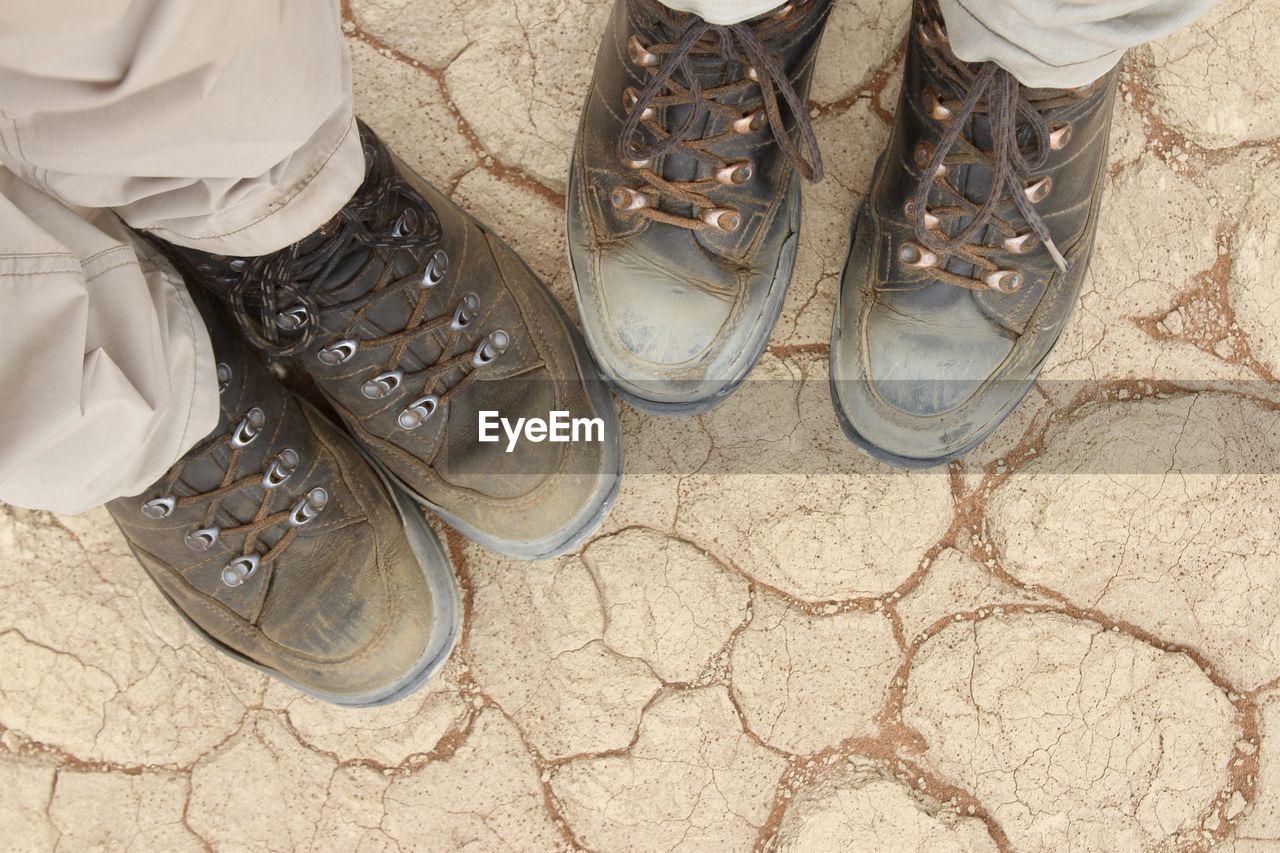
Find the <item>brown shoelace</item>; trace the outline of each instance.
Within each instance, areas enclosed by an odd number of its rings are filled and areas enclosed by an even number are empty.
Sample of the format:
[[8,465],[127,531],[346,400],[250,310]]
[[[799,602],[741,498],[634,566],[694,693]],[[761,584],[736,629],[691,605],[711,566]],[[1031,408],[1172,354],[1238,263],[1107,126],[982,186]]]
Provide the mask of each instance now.
[[[636,170],[645,182],[640,188],[616,190],[610,202],[618,209],[632,211],[653,220],[692,230],[715,229],[734,232],[742,224],[739,212],[719,207],[709,195],[719,187],[747,182],[755,169],[749,161],[728,162],[714,152],[715,145],[738,134],[755,133],[767,124],[785,156],[803,177],[817,182],[824,175],[821,154],[807,111],[778,58],[768,48],[769,41],[792,31],[793,3],[781,10],[757,21],[727,26],[710,24],[695,16],[655,10],[677,34],[675,42],[644,45],[634,36],[629,45],[632,62],[648,69],[651,76],[642,92],[627,91],[628,116],[620,134],[617,153],[624,165]],[[653,169],[655,159],[678,149],[710,165],[710,177],[695,181],[668,181]],[[737,63],[748,69],[745,77],[716,87],[703,88],[693,59],[698,58]],[[759,90],[762,107],[743,115],[743,107],[718,101],[755,88]],[[708,112],[726,119],[727,130],[700,138],[694,132]],[[690,106],[688,117],[673,131],[659,121],[660,109]],[[662,197],[689,205],[699,214],[696,218],[674,214],[657,207]],[[792,113],[800,139],[799,145],[786,133],[782,104]],[[646,145],[638,141],[642,127],[654,140]]]
[[[917,243],[904,245],[901,258],[911,266],[929,268],[931,277],[971,289],[1016,292],[1024,281],[1018,270],[1002,269],[995,258],[1000,252],[1021,255],[1043,246],[1061,271],[1069,266],[1035,205],[1050,193],[1053,181],[1047,176],[1032,180],[1032,174],[1045,166],[1051,151],[1064,147],[1070,141],[1070,125],[1051,126],[1045,116],[1054,110],[1077,102],[1093,88],[1070,91],[1030,89],[994,63],[983,63],[977,70],[950,55],[941,26],[925,23],[920,40],[934,67],[966,93],[962,101],[950,101],[927,89],[922,96],[927,114],[946,125],[937,146],[919,145],[914,155],[923,175],[906,211],[913,221]],[[970,199],[946,178],[953,166],[982,165],[991,171],[990,191],[980,204]],[[966,132],[975,115],[986,113],[992,144],[990,151],[979,148]],[[955,257],[974,266],[974,276],[955,275],[942,267],[948,257]],[[943,218],[970,220],[952,236],[942,232]],[[980,239],[989,225],[1001,237],[997,245],[988,245]],[[928,208],[929,197],[936,188],[948,203]],[[1010,213],[1021,217],[1029,230],[1020,233],[1009,220]],[[1031,143],[1029,152],[1019,142],[1022,128],[1030,130]]]

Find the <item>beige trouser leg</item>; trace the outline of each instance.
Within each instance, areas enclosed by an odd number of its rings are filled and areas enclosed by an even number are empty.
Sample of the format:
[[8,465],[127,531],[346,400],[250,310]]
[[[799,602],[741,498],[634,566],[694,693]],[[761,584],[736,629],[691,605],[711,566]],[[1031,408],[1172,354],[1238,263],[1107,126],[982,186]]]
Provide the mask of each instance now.
[[[1089,83],[1113,69],[1127,49],[1158,38],[1194,21],[1210,7],[1214,0],[939,0],[953,50],[962,59],[973,62],[994,61],[1027,86],[1051,88],[1073,88]],[[662,0],[668,7],[695,13],[714,24],[732,24],[747,20],[782,5],[782,0]],[[911,0],[900,0],[905,8]]]
[[43,0],[0,5],[0,164],[0,262],[0,502],[72,513],[144,489],[217,424],[216,378],[207,335],[178,278],[119,222],[180,244],[222,254],[264,254],[295,242],[331,218],[352,195],[363,177],[363,159],[352,111],[349,65],[335,0]]

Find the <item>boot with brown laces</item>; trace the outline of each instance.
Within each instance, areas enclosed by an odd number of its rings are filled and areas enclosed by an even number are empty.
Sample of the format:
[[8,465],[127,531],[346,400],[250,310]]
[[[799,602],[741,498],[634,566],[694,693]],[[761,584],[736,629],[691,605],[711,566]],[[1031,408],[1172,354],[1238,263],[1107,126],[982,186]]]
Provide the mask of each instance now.
[[940,13],[933,1],[916,0],[903,81],[892,137],[874,172],[869,193],[854,222],[851,252],[844,271],[831,348],[831,384],[836,411],[849,438],[877,458],[904,467],[926,467],[960,457],[985,439],[1019,403],[1039,373],[1075,306],[1094,243],[1118,71],[1076,90],[1031,89],[994,63],[968,64],[951,53]]
[[203,305],[217,362],[222,417],[216,430],[143,495],[111,501],[107,506],[148,575],[195,630],[224,652],[320,699],[346,706],[380,705],[399,699],[421,686],[443,665],[461,629],[459,585],[441,545],[411,501],[383,479],[346,436],[311,407],[282,388],[210,305]]
[[796,0],[756,19],[736,25],[713,25],[692,14],[675,12],[655,0],[618,0],[607,27],[579,129],[568,189],[568,240],[577,301],[585,335],[603,375],[633,406],[658,414],[695,414],[725,399],[745,378],[763,351],[782,305],[795,261],[800,215],[800,178],[821,179],[823,166],[807,112],[807,98],[816,54],[830,9],[830,0]]
[[[505,244],[393,156],[369,128],[360,125],[367,168],[364,184],[334,219],[301,242],[265,257],[231,258],[165,245],[186,278],[228,301],[246,337],[274,359],[287,360],[310,376],[357,442],[408,493],[466,535],[489,548],[517,558],[540,559],[574,548],[599,525],[616,495],[621,469],[620,429],[608,389],[598,379],[584,345],[550,292]],[[560,437],[526,430],[514,442],[497,427],[500,420],[560,422]],[[483,427],[492,440],[480,441]]]

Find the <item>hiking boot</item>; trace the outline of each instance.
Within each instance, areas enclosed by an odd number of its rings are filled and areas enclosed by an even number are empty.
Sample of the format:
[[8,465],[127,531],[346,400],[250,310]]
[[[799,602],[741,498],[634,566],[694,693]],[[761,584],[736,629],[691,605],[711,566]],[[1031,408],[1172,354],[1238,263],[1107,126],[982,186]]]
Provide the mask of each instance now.
[[830,352],[832,395],[846,435],[876,458],[905,467],[926,467],[960,457],[986,438],[1018,404],[1036,378],[1073,311],[1094,243],[1118,71],[1075,90],[1031,89],[994,63],[970,64],[954,57],[937,7],[917,0],[908,45],[903,84],[891,139],[876,166],[868,195],[854,220],[851,251],[843,275]]
[[443,665],[460,631],[460,594],[451,566],[438,541],[412,502],[383,480],[346,435],[276,381],[209,306],[201,306],[210,326],[220,388],[221,420],[212,434],[178,461],[160,481],[138,497],[116,499],[106,505],[141,564],[167,598],[196,631],[222,651],[320,699],[346,706],[380,705],[399,699],[423,684]]
[[[367,174],[362,186],[336,217],[308,238],[269,256],[235,259],[167,246],[188,279],[227,300],[248,339],[274,358],[287,358],[312,378],[359,445],[408,493],[466,535],[493,550],[525,560],[546,557],[574,548],[601,523],[617,491],[621,466],[620,430],[608,389],[598,379],[580,337],[549,292],[505,244],[393,156],[371,130],[361,124]],[[548,420],[552,412],[595,425],[579,432],[580,441],[479,441],[482,412],[516,422],[519,418]]]
[[632,406],[657,414],[695,414],[723,401],[745,378],[762,353],[780,310],[795,262],[800,218],[800,178],[821,179],[823,165],[806,110],[816,54],[831,6],[829,0],[796,0],[754,20],[731,26],[712,25],[692,14],[672,11],[655,0],[618,0],[604,35],[578,133],[568,187],[567,222],[571,268],[584,334],[603,375]]

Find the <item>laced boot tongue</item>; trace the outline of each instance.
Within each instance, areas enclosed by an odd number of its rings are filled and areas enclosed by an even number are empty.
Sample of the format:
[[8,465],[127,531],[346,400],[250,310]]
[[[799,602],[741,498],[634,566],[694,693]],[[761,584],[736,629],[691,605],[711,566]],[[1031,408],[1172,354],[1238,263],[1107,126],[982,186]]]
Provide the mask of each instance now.
[[[335,291],[343,288],[352,283],[358,271],[364,264],[370,253],[369,248],[354,244],[350,249],[337,263],[332,270],[318,285],[318,291]],[[297,255],[301,260],[321,250],[335,229],[343,227],[339,216],[335,218],[297,244]]]

